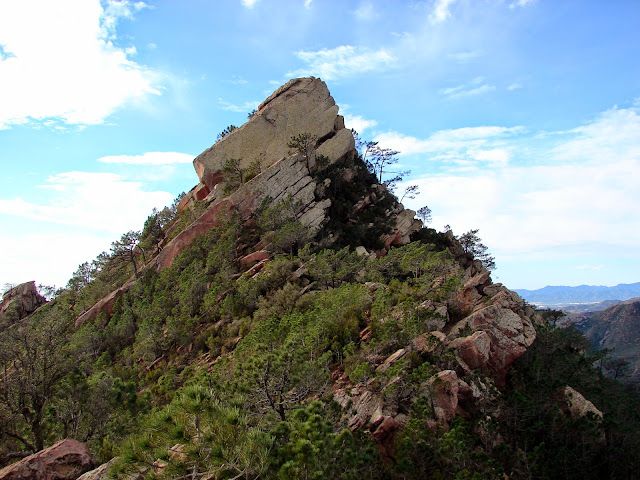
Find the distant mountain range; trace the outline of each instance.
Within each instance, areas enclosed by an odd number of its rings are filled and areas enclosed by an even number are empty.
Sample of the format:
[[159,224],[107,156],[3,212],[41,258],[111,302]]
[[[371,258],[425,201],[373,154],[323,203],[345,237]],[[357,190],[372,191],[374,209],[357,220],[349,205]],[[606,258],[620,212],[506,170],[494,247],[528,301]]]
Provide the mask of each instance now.
[[612,287],[604,286],[594,286],[584,285],[572,287],[566,286],[547,286],[538,290],[514,289],[518,294],[528,302],[540,306],[559,308],[576,304],[592,304],[609,300],[627,300],[636,297],[640,297],[640,282],[629,284],[620,284]]

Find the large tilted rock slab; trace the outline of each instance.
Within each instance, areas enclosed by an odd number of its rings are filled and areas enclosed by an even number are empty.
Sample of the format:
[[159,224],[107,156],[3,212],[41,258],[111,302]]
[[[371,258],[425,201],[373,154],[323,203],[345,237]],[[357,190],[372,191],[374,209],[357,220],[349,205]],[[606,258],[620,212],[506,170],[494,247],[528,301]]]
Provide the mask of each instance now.
[[95,465],[87,446],[73,439],[65,439],[48,448],[36,453],[0,470],[0,480],[75,480],[84,473],[91,470]]
[[245,168],[255,161],[259,161],[262,169],[267,169],[278,161],[289,156],[290,149],[287,145],[292,137],[304,133],[314,135],[320,140],[336,135],[340,130],[344,130],[344,121],[338,114],[338,108],[325,83],[316,77],[292,79],[278,89],[261,104],[257,114],[248,122],[219,141],[194,159],[194,166],[201,183],[212,189],[221,179],[221,172],[225,161],[231,158],[239,159],[241,168]]

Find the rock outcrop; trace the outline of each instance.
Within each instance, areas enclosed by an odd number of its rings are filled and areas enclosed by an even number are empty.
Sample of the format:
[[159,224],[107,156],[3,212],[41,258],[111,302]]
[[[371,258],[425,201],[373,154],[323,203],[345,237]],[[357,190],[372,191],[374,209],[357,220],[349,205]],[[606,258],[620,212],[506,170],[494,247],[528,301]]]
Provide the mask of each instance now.
[[46,303],[46,299],[38,293],[34,280],[19,285],[5,292],[0,303],[0,319],[4,317],[11,317],[10,321],[16,321],[24,318],[34,312],[37,308]]
[[571,387],[567,385],[562,392],[562,399],[561,408],[567,415],[575,419],[581,418],[591,415],[595,418],[601,420],[603,419],[603,413],[598,409],[595,406],[592,402],[588,400],[580,393]]
[[95,469],[85,473],[81,476],[76,479],[78,480],[104,480],[108,478],[109,470],[112,465],[120,457],[115,457],[108,462],[101,465]]
[[73,439],[65,439],[48,448],[36,453],[0,470],[0,480],[75,480],[84,473],[92,469],[95,465],[87,446]]
[[[225,222],[234,214],[243,222],[249,221],[266,198],[274,204],[289,197],[298,205],[297,220],[307,227],[310,239],[330,221],[329,213],[332,202],[330,191],[331,179],[322,176],[325,170],[337,165],[345,168],[341,179],[348,184],[355,174],[348,165],[357,155],[353,133],[344,127],[344,121],[325,83],[318,78],[293,79],[278,89],[261,104],[259,110],[247,123],[231,132],[194,159],[194,167],[200,181],[181,201],[177,209],[183,212],[199,201],[205,211],[195,220],[166,243],[146,268],[162,269],[171,266],[177,257],[194,242],[196,238]],[[386,247],[409,243],[411,234],[421,229],[422,223],[415,218],[415,212],[406,209],[388,193],[384,186],[374,182],[365,186],[367,191],[352,213],[356,217],[377,203],[387,199],[389,206],[383,209],[384,223],[390,226],[379,238]],[[259,174],[234,189],[227,189],[223,169],[225,161],[236,158],[240,169],[246,169],[257,161],[260,166]],[[132,284],[128,284],[99,302],[77,319],[77,325],[96,318],[104,310],[109,314],[114,301],[129,289]],[[288,145],[292,138],[301,134],[308,134],[316,140],[310,155],[292,150]],[[263,249],[265,245],[247,246],[244,255]],[[334,238],[331,231],[323,240],[323,246],[330,246]],[[323,162],[315,162],[319,158],[323,158]]]
[[[458,259],[461,266],[465,266],[462,285],[452,299],[441,304],[428,299],[418,308],[432,312],[431,330],[412,339],[407,345],[385,356],[367,357],[376,376],[354,385],[345,375],[334,374],[333,398],[343,409],[345,423],[352,429],[360,428],[369,430],[379,442],[383,451],[387,451],[392,443],[394,432],[400,428],[406,417],[400,399],[423,397],[429,401],[433,417],[426,422],[433,429],[439,424],[446,428],[457,415],[467,415],[466,407],[473,409],[492,401],[497,387],[503,386],[510,365],[526,351],[536,338],[535,325],[541,321],[539,315],[516,294],[499,283],[493,284],[489,272],[478,262],[461,255]],[[418,387],[407,388],[400,377],[388,374],[396,363],[408,361],[417,354],[436,364],[440,358],[452,358],[447,367],[431,376]],[[576,392],[573,410],[586,404]],[[367,342],[370,330],[368,326],[360,335]],[[455,256],[458,245],[452,242],[451,249]]]
[[263,171],[269,168],[279,161],[290,156],[290,149],[287,144],[293,136],[306,133],[318,138],[318,155],[324,155],[335,160],[354,150],[353,135],[345,129],[343,117],[338,115],[338,108],[326,85],[322,80],[313,77],[293,79],[279,88],[260,105],[257,113],[246,124],[227,135],[194,159],[194,167],[204,189],[200,187],[199,192],[207,190],[212,191],[223,178],[222,171],[225,161],[232,158],[239,160],[241,168],[246,168],[254,162],[258,161]]
[[486,374],[495,375],[498,385],[503,385],[510,365],[518,358],[523,355],[536,338],[535,324],[538,320],[538,315],[515,293],[500,284],[492,284],[487,270],[482,270],[476,273],[473,265],[467,269],[469,278],[455,299],[453,307],[465,316],[452,327],[448,335],[449,347],[453,348],[461,365],[468,370],[478,369]]

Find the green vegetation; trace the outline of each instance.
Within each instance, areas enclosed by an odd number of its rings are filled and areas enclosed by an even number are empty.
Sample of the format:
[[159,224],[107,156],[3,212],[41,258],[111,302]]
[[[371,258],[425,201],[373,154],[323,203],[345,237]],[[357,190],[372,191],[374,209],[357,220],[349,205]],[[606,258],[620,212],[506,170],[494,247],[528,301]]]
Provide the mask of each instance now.
[[230,125],[223,129],[217,136],[216,141],[220,141],[220,140],[228,135],[238,128],[238,127],[234,125]]
[[[593,365],[603,358],[587,354],[587,341],[574,330],[557,329],[552,311],[538,328],[538,339],[512,367],[504,387],[496,387],[489,375],[462,370],[454,352],[429,331],[449,332],[453,320],[434,307],[454,305],[466,277],[452,250],[450,237],[424,227],[408,245],[388,250],[384,256],[357,255],[354,246],[381,249],[380,236],[389,231],[386,212],[395,202],[385,188],[370,194],[376,178],[358,158],[314,172],[332,199],[327,226],[314,238],[298,220],[302,206],[291,197],[275,202],[267,197],[249,220],[235,217],[196,239],[169,267],[160,271],[143,267],[176,235],[204,211],[200,202],[179,214],[175,206],[152,214],[140,234],[129,232],[93,262],[80,265],[66,288],[35,314],[0,331],[0,464],[7,464],[68,436],[87,442],[101,463],[119,455],[111,475],[124,479],[138,473],[145,478],[280,479],[340,478],[345,479],[474,479],[633,478],[640,466],[640,416],[638,392],[603,376]],[[458,416],[447,425],[438,423],[435,400],[442,370],[454,370],[466,380],[472,395],[458,404]],[[353,391],[379,397],[403,422],[392,437],[376,430],[382,423],[357,427]],[[602,421],[592,415],[574,419],[562,412],[559,394],[567,384],[580,391],[605,414]],[[76,328],[73,321],[102,297],[134,277],[136,281],[107,312]],[[259,248],[269,251],[269,262],[247,263],[246,256]],[[482,260],[485,253],[477,237],[470,236],[467,252]],[[242,184],[247,175],[234,160],[225,173]],[[408,349],[418,337],[428,343],[428,348]],[[356,206],[365,195],[372,195],[368,209]],[[324,240],[328,234],[335,240],[329,249]],[[395,362],[384,363],[393,353]]]

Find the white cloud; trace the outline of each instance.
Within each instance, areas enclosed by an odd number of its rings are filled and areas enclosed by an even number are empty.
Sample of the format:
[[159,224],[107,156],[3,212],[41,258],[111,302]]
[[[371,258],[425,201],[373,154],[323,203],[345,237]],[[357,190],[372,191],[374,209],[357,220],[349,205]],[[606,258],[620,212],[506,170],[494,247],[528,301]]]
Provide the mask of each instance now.
[[478,161],[485,162],[489,165],[495,167],[501,167],[506,166],[509,162],[510,157],[510,153],[507,149],[501,148],[495,148],[497,149],[481,150],[469,150],[468,153],[473,159]]
[[378,16],[378,15],[373,6],[370,2],[362,2],[359,6],[353,13],[356,19],[362,21],[368,21],[372,20]]
[[447,88],[441,89],[440,88],[439,93],[451,99],[455,99],[479,95],[495,90],[495,86],[484,83],[483,77],[476,77],[475,79],[465,84]]
[[136,165],[170,165],[187,163],[191,163],[194,159],[194,155],[176,152],[147,152],[140,155],[118,155],[101,157],[97,161],[102,163]]
[[517,7],[523,7],[530,4],[532,4],[537,0],[517,0],[513,2],[509,5],[509,9],[513,9]]
[[306,9],[310,9],[311,8],[312,0],[304,0],[304,6]]
[[459,63],[467,63],[472,60],[480,57],[484,55],[484,52],[477,50],[473,50],[475,51],[470,51],[454,53],[449,55],[452,58]]
[[142,224],[153,208],[160,208],[171,203],[174,195],[163,191],[145,191],[141,182],[126,181],[119,175],[111,173],[94,173],[73,171],[50,176],[40,188],[50,190],[49,200],[44,203],[37,203],[20,198],[8,199],[0,199],[0,214],[24,217],[34,220],[59,224],[84,227],[90,231],[105,231],[117,236],[128,230],[141,228]]
[[[637,185],[640,178],[640,118],[637,105],[627,109],[615,108],[606,111],[585,125],[566,131],[549,133],[540,144],[537,135],[518,127],[480,127],[437,132],[425,140],[394,134],[387,134],[388,145],[401,150],[405,145],[413,153],[428,153],[431,159],[453,162],[457,160],[482,162],[482,168],[475,168],[472,173],[456,173],[451,169],[407,182],[419,185],[422,194],[408,204],[412,209],[427,204],[433,210],[435,228],[442,228],[446,222],[458,233],[480,227],[482,237],[497,257],[503,260],[581,258],[576,264],[601,265],[603,257],[616,255],[626,258],[636,258],[640,253],[640,190]],[[518,164],[515,159],[526,156],[528,164]],[[405,141],[404,146],[394,140]]]
[[366,130],[377,125],[377,120],[372,120],[366,119],[359,115],[353,115],[345,114],[344,116],[345,124],[346,128],[353,129],[360,134]]
[[442,22],[449,18],[451,15],[450,10],[450,6],[457,0],[436,0],[432,11],[429,17],[430,23],[434,24]]
[[160,94],[159,75],[151,70],[132,61],[129,57],[133,51],[131,45],[121,49],[113,43],[117,21],[121,18],[129,18],[146,5],[142,2],[108,1],[103,8],[99,0],[13,0],[0,2],[0,43],[11,56],[3,55],[0,64],[0,128],[54,118],[69,124],[100,124],[118,108],[126,104]]
[[572,137],[556,147],[553,151],[554,158],[558,160],[582,162],[586,160],[601,163],[618,160],[624,158],[640,160],[640,106],[634,105],[633,107],[620,109],[615,107],[604,112],[591,122],[571,130],[556,133],[562,136],[568,136]]
[[523,88],[523,85],[519,83],[512,83],[506,88],[510,91],[512,91],[514,90]]
[[260,1],[258,0],[241,0],[241,4],[245,7],[251,9]]
[[640,193],[626,176],[640,176],[640,162],[623,162],[606,171],[600,166],[577,166],[511,167],[473,175],[436,175],[408,182],[419,185],[422,195],[414,201],[416,205],[428,204],[434,212],[434,223],[440,229],[446,221],[458,234],[473,228],[480,228],[484,239],[501,258],[517,258],[528,255],[554,259],[565,248],[591,250],[595,259],[603,254],[603,246],[607,246],[610,252],[624,251],[638,256],[640,241],[640,217],[636,208],[640,201]]
[[110,243],[117,239],[108,235],[92,235],[81,229],[75,229],[71,232],[65,233],[32,233],[28,234],[11,232],[11,235],[0,235],[0,250],[13,254],[0,256],[0,285],[7,283],[21,283],[27,281],[35,280],[37,284],[54,285],[58,287],[64,287],[72,274],[81,263],[92,260],[102,251],[109,251]]
[[396,60],[394,56],[385,49],[380,49],[375,51],[362,47],[357,47],[347,45],[329,49],[324,49],[317,51],[296,51],[296,56],[306,63],[308,67],[286,73],[286,76],[291,77],[307,76],[312,75],[320,77],[325,80],[335,80],[339,78],[367,72],[384,70],[393,66]]
[[248,113],[257,108],[261,103],[257,101],[248,101],[240,105],[230,103],[220,98],[218,100],[222,110],[235,112],[238,113]]
[[430,154],[436,159],[458,163],[466,161],[482,161],[497,165],[503,164],[510,156],[504,146],[505,138],[520,134],[524,131],[523,127],[479,126],[481,127],[468,127],[438,131],[425,139],[421,139],[396,132],[386,132],[378,135],[374,138],[382,146],[400,151],[400,155]]

